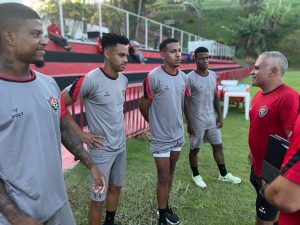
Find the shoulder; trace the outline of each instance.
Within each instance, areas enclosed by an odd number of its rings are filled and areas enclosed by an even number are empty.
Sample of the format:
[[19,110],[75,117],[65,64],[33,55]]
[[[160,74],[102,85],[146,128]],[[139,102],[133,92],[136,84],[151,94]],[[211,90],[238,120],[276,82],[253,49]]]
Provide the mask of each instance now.
[[298,96],[299,95],[297,91],[291,87],[287,85],[284,84],[282,87],[282,91],[286,94],[288,95],[292,94],[293,95],[297,95]]
[[160,73],[163,73],[164,71],[161,66],[159,66],[155,68],[149,72],[149,75]]
[[32,71],[35,73],[36,77],[36,79],[43,81],[43,82],[54,83],[56,84],[56,81],[54,80],[55,79],[47,75],[41,73],[34,70]]
[[122,73],[119,73],[119,78],[125,82],[128,82],[128,78]]
[[208,70],[209,75],[212,76],[216,77],[217,76],[215,72],[211,70]]
[[165,73],[163,69],[162,69],[160,65],[159,67],[157,67],[150,71],[147,75],[149,79],[159,79],[157,78],[161,76],[161,74]]
[[59,88],[56,82],[53,78],[49,76],[36,71],[34,71],[36,78],[37,81],[42,83],[42,84],[46,85],[50,87],[54,87],[57,90],[59,90]]

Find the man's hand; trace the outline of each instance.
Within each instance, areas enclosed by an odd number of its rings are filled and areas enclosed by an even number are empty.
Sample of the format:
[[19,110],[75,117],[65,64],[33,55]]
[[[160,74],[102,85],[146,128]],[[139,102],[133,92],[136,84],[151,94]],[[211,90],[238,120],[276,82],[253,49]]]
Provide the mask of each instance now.
[[223,118],[219,117],[217,117],[216,122],[217,129],[218,128],[222,128],[223,126]]
[[20,214],[9,222],[13,225],[43,225],[42,223],[38,221],[31,218],[25,214],[23,213]]
[[99,147],[103,145],[104,137],[102,135],[94,134],[93,134],[89,132],[83,132],[80,134],[80,138],[83,143],[87,144],[90,148],[94,148]]
[[103,175],[99,169],[94,165],[92,165],[89,171],[95,183],[95,186],[93,188],[95,193],[103,193],[103,190],[104,192],[106,186],[105,181],[105,179]]

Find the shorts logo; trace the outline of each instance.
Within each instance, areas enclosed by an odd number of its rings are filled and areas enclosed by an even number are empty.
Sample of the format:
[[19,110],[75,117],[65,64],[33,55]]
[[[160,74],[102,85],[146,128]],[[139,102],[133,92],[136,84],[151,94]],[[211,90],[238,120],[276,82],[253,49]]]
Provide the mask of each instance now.
[[264,207],[262,205],[259,209],[259,211],[263,214],[267,213],[266,212]]
[[259,111],[259,115],[260,117],[264,117],[268,112],[268,107],[265,105],[264,105],[260,107]]
[[58,99],[53,97],[54,96],[50,96],[48,100],[47,101],[54,111],[57,112],[58,108],[59,108],[59,104]]

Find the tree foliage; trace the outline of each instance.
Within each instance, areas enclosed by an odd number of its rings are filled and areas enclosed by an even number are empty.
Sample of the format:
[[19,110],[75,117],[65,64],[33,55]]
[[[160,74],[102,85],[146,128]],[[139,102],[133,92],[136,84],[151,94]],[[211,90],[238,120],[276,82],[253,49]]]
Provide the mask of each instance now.
[[[67,0],[62,3],[63,13],[65,18],[69,18],[81,21],[84,20],[90,23],[94,23],[98,21],[98,9],[97,5],[88,4],[84,4],[79,0]],[[40,13],[45,16],[49,17],[54,16],[58,17],[59,13],[59,9],[58,2],[57,0],[39,0],[40,4],[41,3],[39,8],[38,9],[39,13]]]
[[254,14],[249,14],[248,18],[240,18],[235,28],[237,32],[236,35],[236,45],[238,46],[240,54],[248,54],[253,56],[257,56],[259,54],[263,51],[270,49],[274,49],[276,44],[286,33],[294,29],[291,25],[295,19],[295,15],[291,11],[291,6],[288,4],[283,4],[281,0],[275,4],[264,4],[261,10],[260,10]]

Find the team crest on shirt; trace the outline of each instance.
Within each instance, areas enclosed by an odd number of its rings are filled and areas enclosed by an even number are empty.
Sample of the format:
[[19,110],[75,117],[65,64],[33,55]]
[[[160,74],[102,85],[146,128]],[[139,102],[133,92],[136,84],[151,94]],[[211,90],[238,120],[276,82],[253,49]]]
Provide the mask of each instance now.
[[47,101],[54,111],[57,112],[57,111],[59,107],[59,103],[58,99],[53,97],[54,96],[50,96]]
[[259,111],[259,115],[260,117],[264,117],[268,112],[268,107],[265,105],[264,105],[260,107]]

